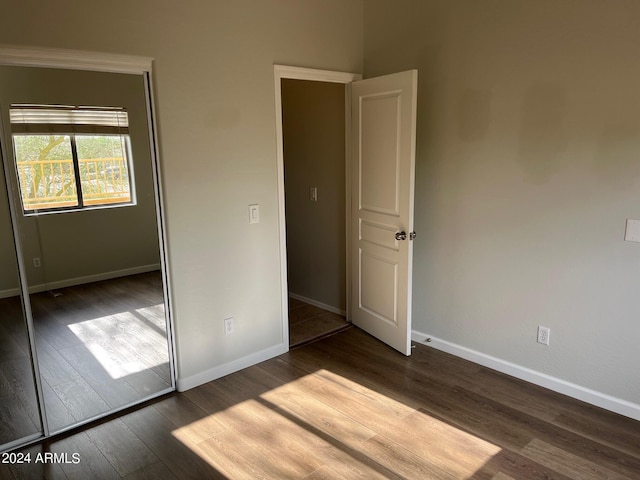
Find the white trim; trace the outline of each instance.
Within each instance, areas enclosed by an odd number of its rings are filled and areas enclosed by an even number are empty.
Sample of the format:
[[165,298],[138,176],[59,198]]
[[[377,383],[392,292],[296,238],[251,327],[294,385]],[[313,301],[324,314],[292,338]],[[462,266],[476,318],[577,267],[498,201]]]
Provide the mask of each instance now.
[[289,297],[293,298],[328,311],[339,315],[346,316],[346,311],[341,309],[324,303],[301,295],[295,293],[289,292]]
[[[283,344],[289,346],[288,292],[287,269],[286,226],[285,203],[284,166],[281,84],[283,79],[292,79],[336,83],[347,85],[362,78],[362,74],[312,69],[280,65],[274,65],[274,81],[275,99],[276,131],[277,182],[278,196],[278,213],[280,264],[281,300]],[[348,147],[350,140],[350,93],[348,87],[345,96],[345,116],[346,120],[345,145],[346,154],[345,161],[348,168],[350,151]],[[347,193],[346,199],[348,204],[349,194],[349,182],[347,177],[346,185]],[[350,217],[348,208],[346,222],[348,228]],[[349,284],[349,278],[347,278],[347,289]],[[347,247],[350,240],[347,236]],[[349,261],[347,256],[347,266]]]
[[[35,293],[91,283],[154,271],[161,270],[161,264],[157,263],[113,271],[105,272],[97,274],[67,279],[51,282],[33,285],[29,287],[29,294]],[[20,294],[19,288],[0,290],[0,299],[16,296]]]
[[20,288],[12,288],[14,289],[10,289],[0,290],[0,299],[10,298],[11,297],[18,296],[21,292]]
[[[305,68],[281,65],[274,65],[274,72],[277,80],[284,78],[291,79],[325,82],[333,83],[348,84],[362,78],[362,74]],[[276,82],[277,86],[280,86],[279,82]]]
[[[29,294],[69,287],[73,286],[86,284],[123,277],[133,275],[159,270],[161,270],[161,264],[153,264],[112,271],[91,275],[67,279],[51,282],[33,285],[29,287]],[[18,295],[20,291],[18,288],[0,291],[0,298],[5,298]]]
[[[352,147],[352,83],[348,83],[345,88],[345,95],[344,99],[345,103],[345,163],[344,167],[345,173],[345,242],[344,246],[345,260],[345,317],[348,322],[352,322],[352,289],[351,274],[352,268],[351,263],[351,232],[352,198],[351,194],[352,182],[352,167],[351,163]],[[361,76],[356,80],[361,80]]]
[[151,71],[153,59],[148,57],[125,55],[109,53],[56,49],[41,47],[31,47],[0,44],[0,65],[9,65],[33,67],[43,67],[107,72],[116,73],[141,74]]
[[183,392],[217,379],[249,367],[270,359],[287,352],[289,350],[288,343],[275,346],[249,355],[185,378],[178,378],[176,386],[179,392]]
[[585,402],[628,417],[640,421],[640,405],[557,378],[471,349],[413,330],[412,335],[412,340],[417,343],[423,344],[492,369]]
[[[22,292],[22,303],[24,318],[27,328],[27,333],[35,386],[38,399],[37,403],[39,408],[42,431],[42,436],[47,437],[50,435],[46,410],[43,399],[43,389],[35,337],[32,312],[30,302],[25,301],[29,294],[27,287],[27,273],[18,224],[17,216],[10,213],[19,211],[17,207],[12,186],[14,177],[10,173],[11,169],[16,169],[14,161],[10,170],[9,163],[9,157],[7,153],[6,144],[4,141],[0,141],[0,150],[2,163],[7,191],[7,196],[15,250],[17,261],[18,273],[20,280],[19,290]],[[3,122],[2,115],[0,115],[0,135],[4,136],[5,128]]]
[[172,307],[173,303],[170,292],[172,292],[167,248],[168,242],[166,231],[166,222],[164,204],[162,174],[160,167],[160,151],[156,128],[157,122],[155,112],[155,103],[153,85],[150,71],[143,75],[146,88],[146,100],[149,140],[153,168],[154,188],[155,196],[157,229],[159,238],[160,264],[163,281],[163,291],[165,311],[165,317],[167,325],[167,335],[169,347],[169,358],[172,389],[176,387],[177,355],[177,349]]

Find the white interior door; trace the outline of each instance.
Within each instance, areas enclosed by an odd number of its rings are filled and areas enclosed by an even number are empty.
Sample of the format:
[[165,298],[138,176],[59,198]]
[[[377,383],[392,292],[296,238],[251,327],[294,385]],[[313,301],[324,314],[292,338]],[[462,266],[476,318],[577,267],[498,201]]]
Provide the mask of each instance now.
[[351,318],[353,323],[406,355],[411,355],[411,315],[413,212],[417,90],[417,70],[352,82],[351,229]]

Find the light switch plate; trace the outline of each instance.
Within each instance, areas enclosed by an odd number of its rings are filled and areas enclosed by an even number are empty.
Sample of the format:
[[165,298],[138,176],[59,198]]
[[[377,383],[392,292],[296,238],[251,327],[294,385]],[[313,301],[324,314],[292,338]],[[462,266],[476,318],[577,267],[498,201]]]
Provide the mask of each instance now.
[[260,217],[259,209],[259,205],[257,204],[251,204],[253,205],[249,205],[249,223],[251,224],[255,224],[259,223]]
[[625,236],[625,241],[640,242],[640,220],[627,219],[626,225]]

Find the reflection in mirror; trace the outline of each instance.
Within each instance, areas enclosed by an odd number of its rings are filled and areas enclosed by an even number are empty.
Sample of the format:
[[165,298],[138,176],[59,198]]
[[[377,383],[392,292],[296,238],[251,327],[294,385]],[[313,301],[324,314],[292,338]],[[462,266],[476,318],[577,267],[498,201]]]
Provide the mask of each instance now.
[[142,75],[119,74],[21,67],[0,67],[0,99],[10,112],[4,112],[5,136],[12,146],[12,180],[23,255],[27,273],[36,346],[48,426],[52,434],[173,389],[170,360],[156,204],[156,185],[149,138],[145,83]]
[[17,260],[9,209],[5,178],[0,167],[0,451],[42,431],[29,343],[28,332],[23,310],[17,266]]

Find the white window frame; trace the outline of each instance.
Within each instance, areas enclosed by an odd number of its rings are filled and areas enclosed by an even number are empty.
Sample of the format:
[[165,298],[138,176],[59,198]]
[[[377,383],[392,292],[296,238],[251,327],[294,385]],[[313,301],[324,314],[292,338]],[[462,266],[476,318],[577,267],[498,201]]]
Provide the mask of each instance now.
[[[109,107],[76,107],[52,105],[11,105],[10,112],[14,157],[23,215],[28,216],[131,206],[136,204],[135,181],[128,124],[128,115],[126,109]],[[72,173],[75,186],[77,204],[39,208],[27,208],[20,175],[16,137],[25,135],[42,136],[51,135],[68,136],[72,168]],[[77,137],[92,136],[117,136],[124,140],[124,149],[123,154],[127,169],[129,193],[128,199],[116,202],[86,203],[80,172],[80,160],[78,156]]]

